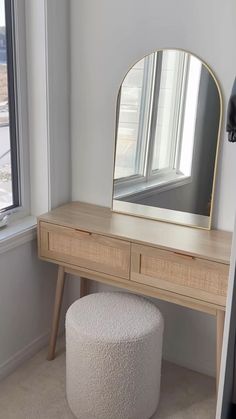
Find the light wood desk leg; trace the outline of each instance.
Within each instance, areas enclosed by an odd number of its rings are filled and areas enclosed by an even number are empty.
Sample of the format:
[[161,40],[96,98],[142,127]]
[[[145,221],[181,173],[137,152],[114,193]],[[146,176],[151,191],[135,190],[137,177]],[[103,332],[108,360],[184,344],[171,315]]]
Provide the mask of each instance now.
[[218,390],[219,379],[220,373],[221,355],[222,351],[223,341],[224,323],[225,317],[225,312],[222,310],[217,310],[217,314],[216,321],[217,322],[216,329],[216,336],[217,334],[216,341],[216,380],[217,392]]
[[82,278],[81,276],[80,281],[80,298],[81,298],[87,295],[88,293],[89,295],[89,280],[85,278]]
[[56,289],[54,307],[53,317],[52,324],[50,340],[49,346],[48,355],[47,359],[50,361],[54,359],[55,357],[55,351],[58,332],[60,316],[62,301],[64,288],[65,280],[65,274],[63,266],[59,266],[58,269],[58,273]]

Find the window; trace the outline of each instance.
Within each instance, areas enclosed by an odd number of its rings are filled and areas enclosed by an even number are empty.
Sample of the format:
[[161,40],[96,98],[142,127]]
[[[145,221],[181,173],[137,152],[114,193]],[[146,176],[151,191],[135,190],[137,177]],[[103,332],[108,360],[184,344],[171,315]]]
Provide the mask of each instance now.
[[120,197],[141,192],[146,189],[155,188],[160,190],[166,185],[173,186],[184,181],[190,181],[191,175],[196,115],[201,71],[201,64],[199,60],[184,52],[167,50],[152,54],[139,62],[130,70],[122,85],[119,101],[120,108],[117,132],[117,143],[115,169],[115,197]]
[[146,148],[146,142],[144,138],[148,128],[148,115],[150,111],[150,106],[153,78],[153,70],[154,66],[152,57],[148,57],[138,62],[128,74],[123,83],[120,95],[120,106],[119,121],[117,137],[119,139],[117,143],[115,173],[115,179],[126,178],[132,176],[142,176],[144,171]]
[[13,2],[9,0],[0,0],[0,212],[4,212],[7,210],[20,206],[19,183],[18,151],[17,118],[16,93],[16,83],[14,34]]

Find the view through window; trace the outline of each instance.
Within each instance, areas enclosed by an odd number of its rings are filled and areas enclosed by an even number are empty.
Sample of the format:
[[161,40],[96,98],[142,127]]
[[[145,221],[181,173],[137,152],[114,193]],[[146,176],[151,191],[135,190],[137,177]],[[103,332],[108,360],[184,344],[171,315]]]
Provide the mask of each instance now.
[[18,205],[18,191],[17,182],[18,178],[17,171],[16,144],[16,130],[14,88],[14,73],[13,68],[14,64],[12,40],[13,36],[12,31],[12,2],[9,0],[0,0],[0,212],[12,208]]

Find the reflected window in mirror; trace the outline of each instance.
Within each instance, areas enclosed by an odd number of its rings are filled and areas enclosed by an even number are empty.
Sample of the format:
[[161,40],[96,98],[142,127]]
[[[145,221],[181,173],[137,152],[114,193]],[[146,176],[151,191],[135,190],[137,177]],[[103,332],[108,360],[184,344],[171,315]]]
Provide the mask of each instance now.
[[[217,148],[221,109],[221,100],[219,90],[212,73],[197,57],[186,52],[178,50],[164,50],[153,53],[139,61],[128,73],[123,82],[119,94],[117,105],[116,151],[114,173],[114,200],[132,203],[177,212],[172,214],[170,221],[178,222],[178,212],[196,214],[194,225],[197,219],[201,219],[203,223],[202,227],[207,228],[210,217],[216,153]],[[121,209],[126,207],[113,201],[113,209]],[[163,211],[156,210],[157,218],[163,217]],[[143,208],[144,216],[148,208]],[[183,221],[183,213],[179,216]]]

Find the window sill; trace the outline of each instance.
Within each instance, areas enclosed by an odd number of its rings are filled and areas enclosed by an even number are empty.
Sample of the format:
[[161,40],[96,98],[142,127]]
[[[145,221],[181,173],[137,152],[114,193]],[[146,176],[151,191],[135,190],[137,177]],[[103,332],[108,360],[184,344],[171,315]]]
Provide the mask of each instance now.
[[36,238],[36,226],[37,224],[36,217],[31,216],[27,216],[19,220],[12,222],[8,225],[2,229],[0,229],[0,254],[1,254],[18,246],[33,240]]
[[130,185],[123,185],[119,187],[115,187],[114,199],[124,199],[130,198],[134,199],[136,198],[141,199],[145,198],[154,193],[156,194],[179,187],[183,186],[191,182],[191,176],[179,175],[175,175],[171,174],[166,176],[163,180],[157,184],[155,179],[147,183],[144,182]]

